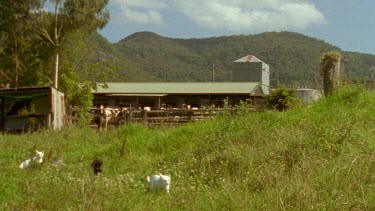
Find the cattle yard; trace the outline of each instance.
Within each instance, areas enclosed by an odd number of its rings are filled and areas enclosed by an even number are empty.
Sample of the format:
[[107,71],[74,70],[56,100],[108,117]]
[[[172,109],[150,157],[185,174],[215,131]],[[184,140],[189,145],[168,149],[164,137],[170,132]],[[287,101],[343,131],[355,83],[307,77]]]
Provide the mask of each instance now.
[[[108,125],[108,127],[115,127],[128,124],[143,124],[150,128],[171,127],[193,122],[197,122],[207,120],[224,113],[233,115],[238,112],[238,108],[234,107],[225,108],[185,109],[151,109],[147,107],[140,109],[111,108],[105,108],[106,112],[101,112],[99,108],[92,107],[90,111],[92,118],[89,127],[102,130],[101,126],[103,125]],[[246,105],[248,111],[260,111],[265,110],[263,106]],[[73,124],[76,120],[75,115],[69,118]],[[107,121],[104,124],[103,121]]]
[[[209,119],[223,111],[223,109],[219,110],[220,109],[176,109],[156,110],[140,109],[128,110],[124,110],[120,112],[116,111],[116,109],[108,109],[111,111],[111,115],[108,119],[108,126],[116,126],[130,124],[134,123],[138,123],[146,125],[151,128],[169,126],[174,126],[183,124],[191,122],[195,122]],[[93,128],[99,127],[102,115],[97,109],[92,109],[90,113],[94,116],[89,126]]]

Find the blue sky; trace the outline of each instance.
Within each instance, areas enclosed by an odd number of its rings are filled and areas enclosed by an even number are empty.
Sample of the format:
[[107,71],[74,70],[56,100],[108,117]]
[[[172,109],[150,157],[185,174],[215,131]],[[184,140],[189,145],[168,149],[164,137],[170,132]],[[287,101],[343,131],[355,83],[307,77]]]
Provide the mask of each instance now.
[[364,53],[375,54],[375,0],[369,0],[185,0],[110,0],[108,7],[111,14],[111,19],[108,25],[99,32],[111,42],[116,42],[136,32],[143,31],[151,31],[165,37],[178,38],[195,38],[214,37],[226,35],[253,34],[272,31],[291,31],[300,33],[323,40],[336,46],[345,51],[351,51]]

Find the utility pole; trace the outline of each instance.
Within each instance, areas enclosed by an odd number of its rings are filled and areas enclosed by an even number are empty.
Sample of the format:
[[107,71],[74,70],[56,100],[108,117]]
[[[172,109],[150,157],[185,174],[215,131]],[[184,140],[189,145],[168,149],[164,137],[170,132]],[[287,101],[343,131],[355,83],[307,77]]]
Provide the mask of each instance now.
[[213,64],[212,67],[212,82],[215,82],[215,64]]

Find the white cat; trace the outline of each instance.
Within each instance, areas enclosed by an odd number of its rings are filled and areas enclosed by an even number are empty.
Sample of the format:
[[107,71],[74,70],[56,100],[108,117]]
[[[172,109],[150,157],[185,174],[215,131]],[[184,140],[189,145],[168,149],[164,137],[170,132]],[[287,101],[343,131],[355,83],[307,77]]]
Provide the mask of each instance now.
[[160,172],[158,175],[154,175],[150,177],[147,177],[147,181],[149,186],[149,190],[152,191],[160,190],[164,191],[169,194],[169,191],[171,182],[170,175],[162,175]]
[[21,163],[19,167],[24,170],[28,168],[33,161],[33,163],[37,163],[39,164],[43,162],[44,151],[40,151],[36,150],[36,155],[32,160],[31,162],[31,159],[28,159]]

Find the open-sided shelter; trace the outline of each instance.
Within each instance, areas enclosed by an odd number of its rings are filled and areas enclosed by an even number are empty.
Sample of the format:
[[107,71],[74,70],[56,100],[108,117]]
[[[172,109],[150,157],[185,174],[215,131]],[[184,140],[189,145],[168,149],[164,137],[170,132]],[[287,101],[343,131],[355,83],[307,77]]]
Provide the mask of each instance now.
[[93,106],[97,106],[101,105],[108,106],[118,106],[138,108],[142,106],[145,106],[157,108],[182,108],[191,107],[202,108],[211,106],[218,107],[223,107],[225,100],[230,105],[234,105],[238,104],[242,101],[256,105],[263,97],[263,91],[260,82],[109,82],[107,88],[99,87],[97,90],[93,91],[94,99]]
[[14,132],[35,131],[41,128],[47,128],[58,129],[63,126],[65,113],[65,99],[64,94],[52,87],[26,87],[24,88],[16,88],[0,89],[0,130],[4,132]]

